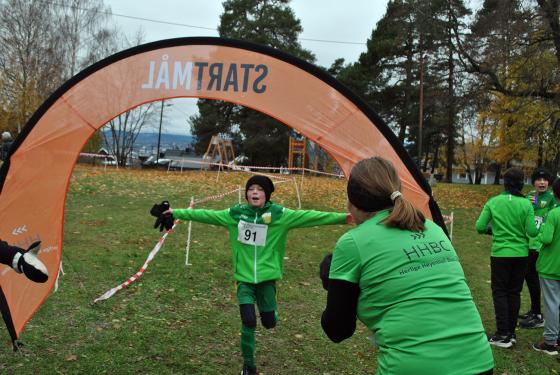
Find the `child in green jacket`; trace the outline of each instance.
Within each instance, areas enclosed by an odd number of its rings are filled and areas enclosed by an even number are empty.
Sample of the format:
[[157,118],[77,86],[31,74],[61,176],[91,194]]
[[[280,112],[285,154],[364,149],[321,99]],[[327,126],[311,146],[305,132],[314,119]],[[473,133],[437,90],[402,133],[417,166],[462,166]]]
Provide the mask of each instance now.
[[[543,245],[540,251],[536,266],[540,281],[540,284],[543,296],[544,316],[545,320],[544,325],[544,341],[532,345],[533,349],[537,350],[549,355],[557,355],[560,341],[560,208],[554,208],[549,213],[547,219],[540,232],[538,238]],[[557,200],[560,196],[560,179],[557,178],[552,185],[553,193]]]
[[[534,328],[543,327],[544,323],[541,312],[541,293],[538,274],[536,269],[536,265],[540,249],[542,245],[536,236],[529,238],[528,268],[525,279],[529,293],[531,303],[530,310],[526,313],[520,316],[519,326],[522,328]],[[535,189],[530,191],[527,196],[533,207],[535,215],[535,223],[538,229],[544,222],[549,211],[556,206],[557,203],[548,185],[552,183],[552,176],[550,172],[544,168],[540,167],[534,170],[531,177],[532,183]]]
[[282,279],[287,236],[290,229],[326,225],[350,223],[350,214],[307,210],[292,210],[269,201],[274,188],[273,183],[268,177],[257,175],[248,180],[245,187],[247,204],[239,204],[224,210],[190,209],[170,209],[163,214],[171,213],[174,219],[189,220],[226,227],[228,231],[232,250],[234,275],[237,282],[237,295],[242,323],[241,330],[241,350],[244,362],[241,374],[257,374],[255,358],[254,359],[256,318],[255,302],[259,311],[262,325],[268,329],[275,327],[277,321],[276,280]]
[[528,262],[528,241],[530,236],[535,236],[538,230],[535,225],[534,212],[532,205],[521,192],[524,184],[524,175],[522,170],[518,168],[509,168],[504,175],[504,183],[505,191],[487,201],[476,223],[476,230],[480,233],[487,233],[488,224],[492,221],[491,276],[491,287],[496,319],[496,333],[489,338],[489,344],[504,348],[512,347],[516,342],[515,330],[520,306],[520,296]]

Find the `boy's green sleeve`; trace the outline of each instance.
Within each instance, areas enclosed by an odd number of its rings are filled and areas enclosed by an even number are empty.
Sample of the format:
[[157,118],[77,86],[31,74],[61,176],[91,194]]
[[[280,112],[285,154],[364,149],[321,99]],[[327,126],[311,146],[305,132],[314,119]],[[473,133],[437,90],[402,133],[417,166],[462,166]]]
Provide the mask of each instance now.
[[190,220],[203,223],[216,225],[223,226],[227,226],[233,223],[233,219],[231,217],[229,213],[229,209],[223,210],[194,209],[173,209],[173,217],[177,219],[189,221]]
[[481,213],[479,217],[476,222],[476,228],[477,232],[481,234],[485,234],[487,231],[487,227],[492,217],[490,209],[488,208],[488,204],[485,204]]
[[550,244],[553,240],[555,227],[556,227],[557,215],[554,213],[549,215],[546,222],[541,226],[540,231],[538,236],[538,240],[542,243],[546,245]]
[[293,210],[286,208],[284,208],[282,220],[285,221],[289,228],[297,228],[310,227],[323,225],[346,224],[348,214],[344,213],[318,211],[312,210]]

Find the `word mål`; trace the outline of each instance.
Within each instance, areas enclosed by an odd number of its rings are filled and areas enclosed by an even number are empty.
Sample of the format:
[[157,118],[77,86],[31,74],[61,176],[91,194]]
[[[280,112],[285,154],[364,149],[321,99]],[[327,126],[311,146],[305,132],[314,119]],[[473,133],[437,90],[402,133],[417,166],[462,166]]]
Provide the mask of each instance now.
[[169,61],[168,55],[163,55],[161,61],[150,61],[147,81],[141,85],[142,89],[174,89],[183,88],[190,91],[194,82],[197,91],[219,91],[246,92],[251,91],[258,94],[264,93],[268,87],[264,82],[268,74],[268,66],[264,64],[238,63],[191,61]]

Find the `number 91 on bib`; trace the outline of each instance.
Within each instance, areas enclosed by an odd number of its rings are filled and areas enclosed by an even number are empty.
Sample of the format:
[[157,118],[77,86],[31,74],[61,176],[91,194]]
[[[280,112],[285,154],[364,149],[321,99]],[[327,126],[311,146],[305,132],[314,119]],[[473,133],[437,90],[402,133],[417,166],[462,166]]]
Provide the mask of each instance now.
[[249,245],[260,246],[264,246],[266,242],[267,232],[268,226],[263,224],[257,224],[240,221],[238,225],[238,236],[237,240],[242,243]]

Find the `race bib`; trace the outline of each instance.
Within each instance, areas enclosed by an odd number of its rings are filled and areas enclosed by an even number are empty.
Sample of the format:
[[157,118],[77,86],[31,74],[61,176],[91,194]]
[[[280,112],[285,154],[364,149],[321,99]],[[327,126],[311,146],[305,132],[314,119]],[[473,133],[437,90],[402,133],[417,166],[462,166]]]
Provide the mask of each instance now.
[[535,216],[535,224],[537,228],[537,230],[541,226],[543,222],[543,218],[539,216]]
[[267,232],[268,226],[263,224],[257,224],[240,221],[238,225],[238,241],[245,244],[249,245],[260,246],[264,246],[266,242]]

